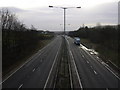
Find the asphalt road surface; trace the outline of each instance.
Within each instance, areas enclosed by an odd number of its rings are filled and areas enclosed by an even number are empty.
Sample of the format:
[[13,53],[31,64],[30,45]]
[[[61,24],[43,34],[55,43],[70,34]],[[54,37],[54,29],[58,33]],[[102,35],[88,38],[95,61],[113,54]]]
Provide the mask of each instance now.
[[3,82],[2,87],[3,88],[44,88],[44,87],[47,82],[48,77],[49,79],[49,75],[52,65],[53,67],[53,62],[54,62],[57,56],[61,45],[61,41],[62,41],[60,36],[58,37],[56,37],[48,46],[43,49],[39,51],[39,53],[32,58],[31,59],[31,60],[24,65],[6,80]]
[[84,88],[107,88],[105,89],[112,88],[118,88],[120,85],[120,81],[119,77],[116,76],[112,70],[111,70],[106,66],[104,65],[106,64],[102,64],[102,63],[96,55],[96,57],[93,55],[92,55],[87,51],[82,48],[82,45],[78,46],[73,43],[73,39],[69,37],[66,37],[72,53],[74,61],[75,61],[76,65],[79,75],[81,83],[81,86]]
[[[58,60],[61,47],[61,44],[63,40],[63,37],[59,36],[57,36],[53,41],[37,53],[33,56],[24,64],[7,78],[3,81],[2,86],[4,88],[18,88],[16,89],[25,88],[45,88],[50,87],[49,85],[54,82],[55,73],[57,65]],[[81,46],[78,46],[73,43],[73,39],[69,37],[66,36],[66,41],[69,48],[70,53],[69,56],[72,57],[71,59],[74,63],[73,67],[71,67],[71,71],[74,67],[76,71],[74,72],[77,76],[79,80],[78,80],[80,84],[80,88],[107,88],[105,89],[114,88],[118,88],[120,85],[119,86],[120,81],[119,77],[117,77],[111,69],[104,64],[100,62],[99,58],[95,57],[97,56],[92,55],[87,51],[82,49]],[[74,85],[75,80],[71,80]],[[75,77],[73,76],[72,76],[73,78]],[[76,88],[75,86],[74,88]],[[52,89],[52,86],[51,87]]]

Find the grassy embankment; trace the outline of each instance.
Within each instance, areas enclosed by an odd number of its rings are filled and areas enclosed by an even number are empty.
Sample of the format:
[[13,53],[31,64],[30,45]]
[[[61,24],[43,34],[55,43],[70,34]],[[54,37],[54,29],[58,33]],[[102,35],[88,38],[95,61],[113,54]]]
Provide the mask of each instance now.
[[[99,26],[91,28],[89,28],[86,26],[87,27],[82,27],[77,30],[78,31],[73,31],[69,32],[69,36],[74,37],[80,37],[82,39],[82,43],[89,48],[93,48],[94,49],[99,53],[99,57],[101,57],[104,61],[109,62],[110,62],[110,63],[113,67],[115,66],[120,67],[120,60],[118,58],[120,57],[120,53],[119,51],[118,53],[120,44],[119,39],[119,33],[120,35],[119,29],[120,27],[116,26],[118,25],[114,26],[106,25],[108,26]],[[116,65],[111,64],[113,63]]]
[[[42,48],[51,42],[54,38],[54,36],[52,35],[47,35],[49,34],[45,35],[39,35],[39,40],[37,44],[38,45],[33,46],[35,47],[29,48],[28,46],[29,50],[27,49],[26,49],[23,51],[22,52],[14,62],[15,63],[10,64],[6,63],[3,61],[4,66],[3,67],[3,79],[4,79],[8,76],[18,68],[24,63],[33,55],[38,52],[38,50],[42,49]],[[10,55],[6,55],[4,56],[8,56]],[[4,58],[6,59],[8,58]],[[6,61],[8,60],[4,60]],[[11,56],[12,58],[12,55]]]
[[120,63],[118,63],[118,51],[117,50],[109,49],[101,45],[93,43],[88,39],[83,39],[82,37],[81,42],[81,43],[85,45],[87,48],[92,49],[93,49],[99,53],[99,57],[100,57],[106,62],[110,61],[115,64],[115,65],[120,67]]
[[46,45],[46,44],[50,42],[54,35],[54,33],[52,32],[47,31],[45,32],[41,30],[37,30],[32,24],[31,27],[32,28],[27,28],[27,26],[18,19],[16,15],[11,12],[6,8],[4,8],[0,10],[1,23],[2,31],[2,75],[4,80],[4,77],[12,72],[26,61],[29,57],[35,53],[40,49]]

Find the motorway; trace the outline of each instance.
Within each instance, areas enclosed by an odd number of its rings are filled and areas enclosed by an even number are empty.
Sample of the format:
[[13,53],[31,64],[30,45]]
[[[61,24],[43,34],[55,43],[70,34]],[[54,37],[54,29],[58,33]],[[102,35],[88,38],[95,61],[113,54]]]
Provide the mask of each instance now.
[[73,38],[72,40],[69,36],[69,38],[66,39],[68,39],[68,43],[69,43],[72,54],[74,58],[73,58],[76,64],[76,65],[79,75],[81,82],[83,88],[118,88],[119,85],[117,84],[120,84],[120,79],[114,75],[112,71],[104,66],[99,60],[99,58],[93,56],[88,52],[81,48],[83,46],[76,46],[73,42]]
[[54,61],[55,61],[56,58],[61,45],[62,39],[61,41],[61,37],[58,37],[53,41],[46,47],[38,52],[37,55],[36,55],[32,58],[24,65],[6,80],[3,82],[2,87],[5,88],[43,88],[45,85],[50,72],[52,66]]
[[[58,63],[59,63],[60,53],[63,46],[62,47],[63,40],[64,38],[60,36],[56,36],[56,37],[52,42],[42,49],[37,52],[39,53],[37,53],[30,58],[29,58],[27,62],[26,62],[19,68],[14,72],[7,78],[2,82],[2,85],[3,89],[6,88],[18,88],[16,89],[25,88],[53,88],[53,85],[55,81],[56,71]],[[73,88],[78,88],[78,87],[75,82],[79,83],[79,88],[107,88],[105,89],[114,88],[118,88],[120,81],[119,77],[115,75],[113,70],[112,70],[104,64],[102,64],[97,56],[93,55],[92,55],[87,51],[82,48],[82,46],[78,46],[73,43],[73,39],[69,37],[66,36],[66,40],[69,53],[69,60],[72,74],[70,75],[71,81],[70,83],[73,84]],[[75,80],[76,79],[78,80]]]

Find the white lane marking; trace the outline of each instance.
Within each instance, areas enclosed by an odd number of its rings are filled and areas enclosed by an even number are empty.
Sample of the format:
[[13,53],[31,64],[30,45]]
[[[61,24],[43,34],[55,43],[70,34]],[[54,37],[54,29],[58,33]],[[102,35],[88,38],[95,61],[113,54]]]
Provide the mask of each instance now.
[[114,64],[110,59],[109,62],[113,64],[113,65],[119,69],[120,69],[116,64],[115,66],[115,62]]
[[36,70],[34,67],[33,72]]
[[[101,64],[108,70],[117,78],[120,80],[120,77],[118,76],[111,70],[107,67],[108,65],[106,63],[103,65],[104,62],[101,60]],[[87,51],[83,49],[93,60],[95,60]],[[82,45],[82,44],[81,43],[81,45]],[[97,61],[98,61],[98,60],[97,59]],[[107,65],[107,66],[106,67],[106,65]]]
[[109,90],[107,87],[106,90]]
[[24,84],[21,84],[18,89],[19,90],[23,85]]
[[[74,59],[73,55],[70,49],[71,48],[69,48],[71,56],[72,56],[72,58],[75,69],[79,83],[81,89],[82,87],[83,89],[82,85],[79,75],[77,69]],[[68,43],[69,47],[70,46],[69,41],[66,39]]]
[[81,56],[84,58],[84,55]]
[[46,88],[48,81],[50,77],[51,73],[53,69],[53,67],[56,61],[60,47],[62,45],[60,45],[56,55],[53,63],[48,76],[46,82],[44,86],[44,90]]
[[[97,75],[97,73],[93,68],[93,66],[90,66],[96,75]],[[89,63],[88,60],[87,63]]]
[[[5,79],[3,82],[1,82],[0,84],[4,83],[6,80],[9,79],[13,74],[16,73],[18,70],[21,69],[22,67],[34,58],[34,57],[38,57],[46,47],[46,48],[52,44],[55,39],[50,43],[49,44],[38,51],[38,53],[37,53],[32,56],[23,64]],[[38,53],[40,53],[38,54]],[[36,58],[35,59],[36,59]]]
[[112,74],[120,80],[120,78],[111,70],[106,66],[105,66]]
[[93,69],[93,67],[91,65],[90,67]]
[[97,73],[94,69],[94,72],[97,76]]
[[70,67],[70,63],[69,66],[69,67],[70,79],[71,88],[73,88],[72,79],[71,71]]
[[82,85],[78,72],[76,66],[74,59],[74,58],[71,51],[70,50],[71,57],[72,55],[73,62],[75,69],[75,70],[77,74],[78,79],[80,87],[81,88],[83,88]]
[[98,55],[97,58],[98,59],[99,59]]
[[89,63],[89,61],[86,62]]

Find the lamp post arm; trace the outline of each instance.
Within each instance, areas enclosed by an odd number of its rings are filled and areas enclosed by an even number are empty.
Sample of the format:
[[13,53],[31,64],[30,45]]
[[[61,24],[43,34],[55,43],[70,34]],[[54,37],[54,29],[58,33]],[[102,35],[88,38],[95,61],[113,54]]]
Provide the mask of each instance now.
[[48,6],[51,8],[62,8],[64,11],[64,15],[63,13],[64,17],[63,19],[65,20],[63,20],[64,26],[64,37],[66,33],[65,32],[66,26],[65,28],[66,24],[66,9],[73,8],[82,8],[80,7],[60,7],[52,6]]

